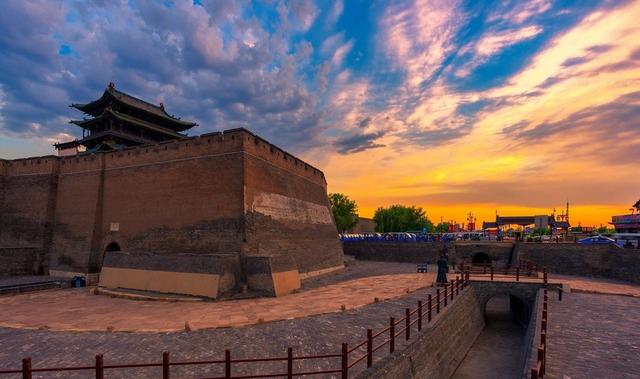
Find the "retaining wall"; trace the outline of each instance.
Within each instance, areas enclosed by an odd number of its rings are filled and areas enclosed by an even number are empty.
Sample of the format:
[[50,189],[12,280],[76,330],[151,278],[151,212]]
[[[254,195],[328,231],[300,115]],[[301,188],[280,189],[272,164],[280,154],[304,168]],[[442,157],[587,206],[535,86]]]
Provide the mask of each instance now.
[[435,264],[440,254],[446,250],[451,258],[452,250],[452,246],[443,243],[421,242],[387,242],[365,241],[354,241],[343,244],[343,249],[345,254],[351,255],[361,260],[390,261],[395,262],[418,263],[430,263]]
[[480,333],[485,326],[484,317],[481,308],[478,304],[474,287],[470,286],[464,290],[455,301],[430,324],[404,349],[388,356],[357,376],[360,379],[366,379],[432,378],[436,379],[448,378],[453,374]]
[[547,267],[548,271],[553,273],[586,276],[598,276],[640,283],[640,252],[636,249],[626,249],[605,245],[559,244],[544,244],[520,243],[517,249],[517,258],[531,261],[539,265]]

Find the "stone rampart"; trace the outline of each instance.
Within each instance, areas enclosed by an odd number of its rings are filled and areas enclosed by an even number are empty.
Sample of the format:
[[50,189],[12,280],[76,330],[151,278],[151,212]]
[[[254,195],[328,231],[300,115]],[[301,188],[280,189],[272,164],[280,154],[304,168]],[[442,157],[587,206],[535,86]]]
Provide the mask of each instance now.
[[564,274],[586,276],[598,276],[640,283],[640,252],[636,249],[622,249],[614,246],[604,245],[568,244],[569,243],[551,244],[520,243],[517,250],[517,258],[530,261],[547,268],[549,272]]
[[41,254],[36,248],[0,248],[0,276],[17,275],[31,275],[38,274],[38,261]]
[[343,244],[344,253],[353,256],[357,259],[364,260],[384,261],[414,263],[426,263],[435,264],[440,254],[447,251],[450,257],[455,253],[451,245],[435,242],[395,242],[361,241],[351,241]]
[[223,253],[237,254],[241,270],[240,281],[246,283],[245,256],[287,256],[302,276],[306,277],[342,267],[342,252],[334,222],[329,209],[324,174],[317,169],[244,129],[234,129],[160,144],[135,147],[112,152],[62,157],[52,156],[0,161],[0,247],[28,247],[43,250],[42,270],[77,273],[100,272],[107,247],[132,254],[196,254],[207,255]]
[[506,267],[509,262],[511,254],[514,244],[509,242],[485,242],[457,241],[455,244],[455,256],[458,263],[462,260],[468,263],[472,263],[477,254],[486,254],[496,267]]

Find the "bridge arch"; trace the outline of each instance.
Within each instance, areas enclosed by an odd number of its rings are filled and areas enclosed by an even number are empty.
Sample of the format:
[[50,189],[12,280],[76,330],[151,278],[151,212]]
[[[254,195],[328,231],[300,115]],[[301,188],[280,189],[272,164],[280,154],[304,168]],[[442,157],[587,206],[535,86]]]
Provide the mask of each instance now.
[[486,264],[491,263],[491,259],[487,253],[481,252],[476,252],[472,257],[472,264]]

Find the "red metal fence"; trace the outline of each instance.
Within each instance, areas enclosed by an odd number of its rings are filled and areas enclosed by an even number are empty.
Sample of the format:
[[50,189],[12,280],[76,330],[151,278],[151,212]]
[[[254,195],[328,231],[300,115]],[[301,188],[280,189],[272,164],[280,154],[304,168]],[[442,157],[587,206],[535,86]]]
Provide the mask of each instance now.
[[[22,369],[0,370],[0,374],[22,374],[22,379],[32,379],[33,373],[83,371],[95,371],[95,379],[104,379],[106,370],[133,368],[162,368],[162,379],[169,379],[171,375],[171,367],[181,366],[212,365],[224,366],[224,376],[212,377],[207,379],[240,379],[286,377],[303,376],[325,374],[339,374],[342,379],[348,379],[349,371],[359,364],[366,365],[367,368],[372,366],[375,353],[387,346],[389,354],[394,352],[397,340],[404,335],[405,342],[411,338],[412,329],[418,332],[422,330],[423,324],[431,322],[434,316],[438,314],[452,302],[469,285],[469,273],[461,278],[457,277],[441,289],[436,289],[435,300],[430,293],[426,299],[418,301],[416,309],[405,308],[405,316],[397,320],[391,316],[389,320],[389,326],[382,330],[375,332],[371,329],[367,329],[367,335],[365,340],[351,347],[346,343],[342,343],[341,353],[319,355],[301,356],[294,356],[292,348],[287,348],[287,357],[232,359],[230,350],[226,350],[224,359],[203,361],[171,361],[169,352],[163,352],[162,362],[133,364],[114,364],[108,365],[104,363],[104,356],[100,354],[95,356],[95,364],[91,366],[59,367],[51,368],[33,368],[31,358],[22,359]],[[232,368],[240,364],[253,363],[260,362],[286,362],[286,369],[278,373],[247,375],[232,375]],[[295,372],[293,368],[294,361],[314,360],[329,360],[335,361],[336,367],[332,369]]]
[[539,266],[531,262],[519,260],[515,267],[508,266],[504,268],[497,268],[491,263],[475,263],[471,265],[467,264],[463,261],[458,267],[458,271],[463,273],[471,278],[488,278],[492,281],[496,278],[504,278],[515,279],[516,282],[519,282],[521,278],[526,278],[529,280],[535,279],[540,279],[546,284],[548,279],[546,267],[542,268],[543,277],[539,278]]
[[[546,285],[546,281],[545,284],[543,302],[543,309],[542,314],[541,325],[540,344],[537,349],[537,360],[535,365],[531,370],[531,379],[543,379],[546,374],[546,358],[547,336],[547,323],[548,301],[548,297]],[[559,292],[560,297],[562,292]]]

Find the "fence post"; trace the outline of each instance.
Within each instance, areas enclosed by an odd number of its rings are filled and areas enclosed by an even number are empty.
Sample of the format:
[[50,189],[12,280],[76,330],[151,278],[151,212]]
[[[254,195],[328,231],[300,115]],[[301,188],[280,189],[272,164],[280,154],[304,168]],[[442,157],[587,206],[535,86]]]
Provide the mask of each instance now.
[[163,352],[163,379],[170,379],[170,354],[168,351],[164,351],[166,352]]
[[543,377],[545,376],[545,372],[544,365],[545,367],[544,356],[544,351],[542,347],[538,347],[537,352],[537,360],[541,362],[542,362],[541,367],[539,374],[540,375]]
[[454,297],[454,281],[452,278],[450,281],[450,298],[451,302],[453,301]]
[[431,322],[432,314],[432,295],[430,294],[428,294],[428,322]]
[[440,290],[438,287],[436,294],[436,313],[439,314],[440,310]]
[[410,338],[410,310],[409,308],[405,308],[405,334],[406,340],[409,340]]
[[446,307],[448,302],[448,283],[445,283],[444,286],[444,297],[443,295],[444,301],[444,307]]
[[423,306],[422,305],[422,301],[418,301],[418,327],[417,325],[418,331],[421,331],[422,327],[422,311]]
[[531,371],[531,379],[538,379],[538,373],[536,368],[532,368]]
[[456,276],[455,283],[456,292],[456,296],[460,295],[459,294],[460,286],[460,281],[459,276]]
[[520,267],[517,267],[516,270],[516,282],[519,282],[519,277]]
[[367,329],[367,366],[368,368],[372,366],[372,362],[373,352],[372,353],[373,347],[373,334],[372,329]]
[[225,377],[226,379],[230,379],[231,377],[231,361],[230,350],[225,350]]
[[288,379],[292,379],[293,377],[293,355],[292,348],[290,347],[288,347],[287,352],[287,377]]
[[392,317],[390,317],[390,342],[389,340],[390,346],[390,353],[393,353],[395,349],[395,319]]
[[32,379],[32,366],[31,359],[29,356],[28,358],[24,358],[22,361],[22,375],[23,379]]
[[558,297],[559,301],[562,301],[563,292],[563,288],[561,287],[559,287],[558,290]]
[[348,379],[348,347],[347,343],[342,343],[342,379]]
[[494,279],[494,273],[493,266],[491,266],[490,269],[490,280],[493,281]]
[[95,369],[96,379],[104,379],[104,367],[103,369],[104,364],[103,355],[99,354],[95,356]]

